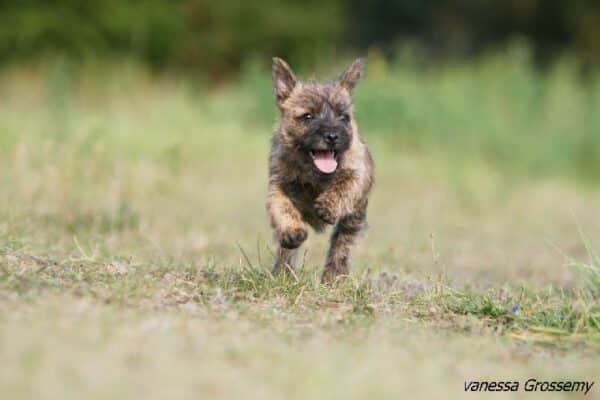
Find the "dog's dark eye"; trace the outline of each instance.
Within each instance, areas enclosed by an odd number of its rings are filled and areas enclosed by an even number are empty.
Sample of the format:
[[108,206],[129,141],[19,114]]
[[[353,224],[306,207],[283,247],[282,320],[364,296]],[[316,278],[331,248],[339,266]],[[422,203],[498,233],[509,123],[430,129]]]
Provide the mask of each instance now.
[[298,117],[297,119],[303,121],[309,121],[313,119],[313,115],[309,113],[305,113]]
[[350,115],[346,113],[345,113],[340,117],[341,119],[344,123],[348,123],[350,120]]

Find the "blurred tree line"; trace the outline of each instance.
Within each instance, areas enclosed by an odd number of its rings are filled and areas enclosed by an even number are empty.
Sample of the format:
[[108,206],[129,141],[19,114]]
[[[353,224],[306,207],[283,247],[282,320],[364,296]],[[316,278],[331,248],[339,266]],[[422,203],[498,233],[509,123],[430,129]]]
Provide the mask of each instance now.
[[57,53],[72,58],[133,56],[155,68],[174,67],[202,73],[217,78],[233,75],[247,59],[259,57],[265,59],[273,55],[285,56],[295,63],[311,63],[319,59],[328,59],[347,52],[361,52],[375,47],[391,58],[405,43],[411,43],[425,55],[436,59],[469,57],[488,50],[501,47],[517,38],[526,41],[531,46],[537,61],[542,64],[565,52],[574,54],[587,65],[597,65],[600,60],[600,0],[371,0],[272,0],[250,1],[220,0],[0,0],[0,62],[34,59]]

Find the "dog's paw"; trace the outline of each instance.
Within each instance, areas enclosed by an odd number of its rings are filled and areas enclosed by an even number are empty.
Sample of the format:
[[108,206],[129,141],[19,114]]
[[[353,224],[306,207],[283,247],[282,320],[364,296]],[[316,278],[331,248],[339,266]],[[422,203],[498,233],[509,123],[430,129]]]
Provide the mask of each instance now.
[[333,265],[329,264],[331,265],[326,265],[323,273],[321,279],[321,283],[327,285],[332,285],[342,281],[349,276],[349,272],[348,265]]
[[318,200],[315,203],[315,212],[320,219],[326,223],[331,225],[335,224],[337,218],[336,214],[332,211],[332,207],[328,206],[326,202]]
[[296,229],[290,229],[283,231],[280,235],[280,243],[283,248],[290,249],[294,249],[299,247],[306,239],[308,234],[305,229],[298,228]]

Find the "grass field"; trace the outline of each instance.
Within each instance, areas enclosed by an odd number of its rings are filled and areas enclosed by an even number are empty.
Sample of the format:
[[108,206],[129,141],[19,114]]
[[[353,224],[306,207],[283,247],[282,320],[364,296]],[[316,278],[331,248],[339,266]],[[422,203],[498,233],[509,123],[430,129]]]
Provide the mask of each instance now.
[[[310,235],[302,269],[296,278],[273,278],[268,272],[272,259],[271,234],[265,214],[266,160],[275,114],[268,74],[250,67],[240,82],[215,88],[176,77],[153,76],[130,64],[75,69],[64,63],[0,70],[0,391],[6,399],[354,398],[480,398],[482,394],[464,393],[465,380],[597,380],[600,373],[600,260],[593,249],[600,249],[600,191],[597,185],[600,157],[600,78],[581,83],[568,63],[559,64],[542,75],[516,54],[513,61],[500,57],[468,65],[429,70],[387,65],[372,59],[367,79],[357,93],[358,121],[376,160],[376,180],[369,211],[370,228],[355,251],[352,278],[335,288],[323,288],[318,281],[328,236]],[[561,397],[560,393],[529,393],[527,398]],[[588,396],[600,397],[599,381]]]

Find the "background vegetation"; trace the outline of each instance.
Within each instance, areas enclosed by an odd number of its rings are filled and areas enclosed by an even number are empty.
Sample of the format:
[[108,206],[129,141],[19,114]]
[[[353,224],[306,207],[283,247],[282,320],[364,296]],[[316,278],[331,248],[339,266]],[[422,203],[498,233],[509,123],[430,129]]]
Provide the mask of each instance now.
[[326,65],[342,53],[363,52],[374,47],[381,49],[389,58],[396,56],[398,48],[410,43],[420,49],[423,56],[429,59],[462,58],[501,47],[517,39],[525,41],[534,51],[535,58],[542,65],[564,53],[574,54],[587,65],[597,65],[600,55],[600,5],[595,0],[524,0],[520,1],[486,0],[439,1],[381,0],[363,1],[269,0],[261,2],[188,0],[105,0],[80,1],[68,0],[27,0],[16,2],[5,1],[0,4],[0,60],[37,59],[51,53],[59,52],[71,58],[133,56],[155,68],[175,67],[206,76],[225,78],[239,71],[249,57],[268,59],[275,54],[288,58],[296,65],[314,66],[317,62]]
[[215,85],[238,85],[243,94],[257,99],[236,113],[249,122],[269,130],[275,115],[271,100],[268,70],[272,55],[285,56],[306,78],[313,71],[333,79],[353,54],[367,55],[370,78],[355,99],[363,128],[372,135],[382,135],[403,146],[440,152],[460,160],[479,157],[512,174],[559,175],[595,182],[600,175],[599,114],[600,7],[593,1],[434,1],[319,1],[213,2],[198,0],[159,1],[31,1],[0,4],[0,60],[6,68],[31,64],[47,70],[51,92],[60,98],[54,107],[63,107],[61,95],[80,74],[103,74],[117,63],[135,64],[164,76],[197,78],[194,88],[215,89]]

